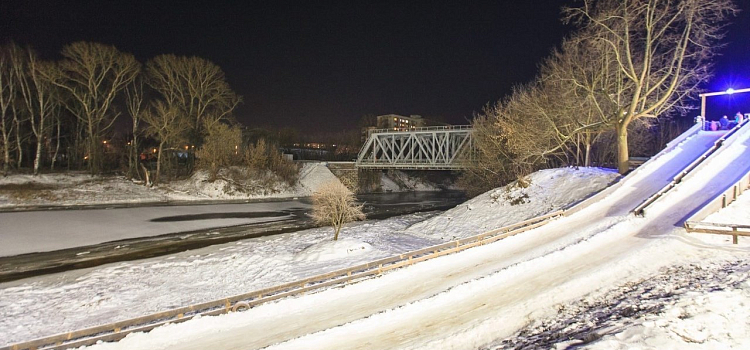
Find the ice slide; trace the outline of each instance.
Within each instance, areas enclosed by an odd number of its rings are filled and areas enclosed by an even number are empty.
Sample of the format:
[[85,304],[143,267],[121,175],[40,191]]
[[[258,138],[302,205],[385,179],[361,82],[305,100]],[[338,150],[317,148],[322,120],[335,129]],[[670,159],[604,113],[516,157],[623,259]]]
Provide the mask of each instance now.
[[711,197],[711,189],[720,187],[750,168],[746,154],[749,132],[742,130],[731,137],[720,150],[710,157],[677,187],[653,204],[645,218],[637,218],[629,214],[630,210],[671,181],[673,177],[710,147],[722,135],[715,132],[698,132],[648,162],[589,207],[548,225],[502,241],[422,263],[352,285],[265,305],[240,313],[203,318],[128,337],[117,344],[101,344],[105,349],[251,349],[267,347],[282,349],[307,349],[462,348],[477,347],[509,334],[535,316],[556,305],[577,299],[600,288],[608,288],[645,275],[681,259],[685,243],[677,239],[658,239],[672,235],[677,223]]

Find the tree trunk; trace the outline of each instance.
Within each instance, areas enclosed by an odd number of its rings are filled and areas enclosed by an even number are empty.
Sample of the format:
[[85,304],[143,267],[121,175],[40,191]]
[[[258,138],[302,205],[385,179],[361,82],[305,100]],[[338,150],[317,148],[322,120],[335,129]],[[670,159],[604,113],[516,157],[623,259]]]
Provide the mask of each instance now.
[[135,178],[139,174],[137,169],[139,161],[138,148],[138,142],[137,135],[134,134],[131,143],[130,147],[130,151],[129,164],[130,174],[129,174],[131,178]]
[[629,170],[629,157],[627,133],[627,125],[623,125],[619,122],[616,127],[617,145],[617,165],[619,174],[626,174]]
[[160,182],[160,171],[162,159],[162,155],[163,143],[162,141],[159,145],[157,157],[157,166],[156,175],[153,183],[156,184]]
[[37,137],[36,147],[36,151],[33,168],[33,173],[34,175],[38,175],[41,161],[42,151],[42,145],[43,141],[42,137]]
[[35,176],[38,175],[41,162],[43,144],[43,140],[45,132],[45,121],[46,117],[43,111],[40,111],[39,121],[38,126],[34,121],[33,116],[31,120],[32,130],[36,139],[36,152],[34,161],[33,166],[33,173]]
[[578,166],[580,166],[581,162],[580,156],[581,150],[580,151],[581,141],[581,137],[579,133],[577,136],[576,134],[576,156],[575,154],[576,164]]
[[89,148],[88,153],[88,162],[89,172],[93,175],[97,173],[97,169],[96,162],[97,161],[96,152],[97,141],[94,134],[93,127],[92,123],[90,121],[87,126],[87,131],[89,140],[88,145]]
[[9,170],[10,164],[10,144],[9,146],[10,139],[8,130],[6,128],[6,124],[3,119],[2,128],[1,130],[3,135],[3,173],[6,174]]
[[584,159],[583,159],[585,168],[586,167],[590,167],[591,165],[591,150],[595,137],[592,136],[592,133],[587,132],[583,134],[582,138],[584,145],[584,153],[583,155]]
[[4,155],[3,172],[7,174],[9,170],[10,166],[10,151],[9,146],[5,140],[4,145]]
[[16,140],[17,148],[17,169],[20,169],[22,164],[23,157],[23,153],[22,144],[20,136],[20,126],[21,128],[20,122],[18,119],[16,110],[13,108],[14,121],[15,125]]
[[340,230],[342,225],[341,226],[340,224],[335,226],[335,230],[334,241],[337,241]]
[[54,154],[51,163],[50,171],[54,171],[54,169],[55,163],[59,153],[60,145],[61,124],[61,119],[60,121],[58,118],[56,127],[57,127],[56,145]]

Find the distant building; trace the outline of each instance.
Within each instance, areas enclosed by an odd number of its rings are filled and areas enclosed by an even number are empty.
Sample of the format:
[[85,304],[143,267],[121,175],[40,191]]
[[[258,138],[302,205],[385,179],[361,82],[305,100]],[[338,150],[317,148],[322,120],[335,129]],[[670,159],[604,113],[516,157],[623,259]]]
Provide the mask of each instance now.
[[427,119],[419,115],[414,115],[404,116],[396,114],[387,114],[375,117],[375,121],[370,121],[370,125],[362,127],[361,132],[361,142],[364,143],[368,138],[371,131],[381,129],[385,129],[393,131],[408,131],[423,127],[438,126],[450,126],[446,123]]
[[390,129],[396,131],[407,131],[415,129],[421,127],[426,126],[425,120],[419,115],[402,116],[395,114],[389,114],[377,116],[377,128],[382,129]]

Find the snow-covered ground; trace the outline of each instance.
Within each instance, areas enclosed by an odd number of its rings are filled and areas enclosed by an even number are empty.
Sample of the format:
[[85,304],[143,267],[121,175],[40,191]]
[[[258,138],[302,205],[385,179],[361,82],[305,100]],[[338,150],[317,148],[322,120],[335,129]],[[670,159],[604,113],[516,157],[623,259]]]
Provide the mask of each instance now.
[[604,188],[618,178],[619,174],[615,170],[598,168],[559,168],[538,171],[528,176],[526,187],[515,182],[510,185],[492,190],[475,197],[443,214],[416,224],[409,228],[408,232],[431,237],[439,237],[447,241],[470,236],[535,217],[551,212],[559,208],[564,208],[582,199],[581,194],[592,194]]
[[49,329],[67,331],[139,316],[185,305],[207,301],[260,289],[429,245],[435,242],[418,237],[414,237],[403,232],[409,225],[434,215],[434,212],[407,215],[374,222],[359,222],[342,229],[341,242],[366,242],[372,248],[362,254],[349,256],[345,259],[326,260],[326,255],[340,254],[341,250],[321,252],[313,246],[332,241],[333,231],[328,227],[319,228],[219,245],[140,261],[118,263],[87,269],[39,277],[0,285],[0,306],[3,316],[0,320],[0,329],[4,335],[0,344],[48,335]]
[[[117,343],[94,344],[91,349],[334,349],[432,349],[515,348],[513,344],[526,344],[526,348],[566,348],[585,344],[591,348],[698,349],[748,348],[747,304],[750,239],[740,239],[740,245],[731,245],[731,237],[686,233],[680,223],[718,191],[750,169],[750,159],[747,155],[750,135],[745,129],[672,191],[647,209],[645,217],[635,217],[629,212],[645,198],[660,189],[720,136],[703,132],[689,138],[617,184],[617,188],[580,211],[536,229],[492,243],[414,265],[350,285],[268,303],[246,311],[163,326],[148,333],[134,333]],[[195,260],[217,261],[211,268],[200,269],[178,257],[174,263],[160,258],[133,264],[132,283],[152,277],[151,263],[159,267],[183,266],[136,287],[148,290],[141,295],[126,289],[122,296],[136,295],[135,299],[122,304],[117,288],[106,290],[108,280],[91,281],[92,273],[121,264],[81,272],[78,276],[62,274],[1,286],[0,310],[14,310],[0,328],[20,340],[46,327],[39,321],[61,312],[67,316],[51,318],[76,329],[76,313],[98,314],[100,320],[116,318],[131,305],[147,304],[151,297],[182,297],[159,292],[182,274],[193,284],[209,279],[200,289],[221,290],[234,286],[255,263],[243,264],[254,248],[224,258],[193,256]],[[407,241],[417,246],[451,238],[454,233],[430,232],[427,226],[411,229],[421,218],[410,216],[373,223],[373,227],[411,217],[415,220],[394,226],[396,234],[385,233],[379,242],[366,233],[357,235],[364,222],[350,227],[342,236],[351,239],[342,249],[365,247],[347,258],[328,260],[327,247],[314,246],[325,239],[298,245],[294,252],[274,251],[274,257],[286,257],[291,261],[328,265],[366,258]],[[535,207],[567,196],[553,188],[524,192],[520,188],[489,192],[475,202],[484,208],[494,198],[508,202],[501,213],[520,219],[524,202],[538,192],[549,196]],[[473,217],[454,212],[435,217],[421,225],[445,225],[448,217],[460,217],[454,230],[482,230],[481,226],[499,213],[488,209]],[[48,297],[80,288],[81,300],[72,292],[49,308]],[[586,185],[565,187],[586,197]],[[737,201],[733,210],[749,211],[745,201]],[[14,306],[16,299],[27,300],[21,309]],[[545,340],[524,342],[539,333]],[[295,245],[290,239],[270,245]],[[251,280],[261,273],[247,273]],[[473,220],[475,227],[461,226]],[[219,280],[210,279],[219,270]]]
[[[558,304],[543,317],[529,317],[528,323],[512,334],[484,345],[479,349],[534,349],[539,348],[608,350],[613,349],[676,349],[750,349],[750,238],[740,238],[740,245],[733,245],[731,237],[694,233],[685,233],[676,229],[674,238],[681,240],[694,248],[683,251],[683,260],[637,279],[631,279],[612,288],[604,287],[574,302]],[[750,193],[739,197],[733,204],[706,218],[712,222],[741,224],[748,222],[747,215],[750,211]],[[674,254],[670,250],[660,254]]]
[[[678,223],[710,197],[709,188],[717,189],[750,168],[742,156],[748,135],[735,141],[729,152],[721,152],[666,196],[647,209],[645,218],[634,218],[628,211],[657,190],[713,143],[715,137],[704,133],[688,139],[673,151],[652,161],[647,168],[630,178],[605,198],[598,198],[595,204],[543,227],[493,243],[425,262],[352,285],[262,305],[251,310],[161,327],[147,334],[131,334],[119,343],[95,345],[94,349],[200,349],[211,347],[226,349],[313,349],[350,348],[459,349],[481,348],[519,337],[518,331],[533,326],[536,320],[553,320],[564,307],[588,300],[608,306],[607,296],[631,285],[666,275],[693,278],[692,273],[678,274],[669,269],[690,271],[695,266],[715,273],[736,267],[743,272],[742,262],[750,256],[750,241],[733,246],[729,237],[685,233]],[[663,332],[683,334],[670,340],[658,339],[619,320],[620,332],[585,333],[582,340],[593,346],[621,346],[627,348],[670,348],[670,341],[684,341],[671,348],[687,348],[701,341],[701,315],[712,312],[716,301],[725,300],[740,302],[745,299],[747,277],[740,273],[728,279],[710,280],[730,293],[693,302],[683,298],[673,304],[689,311],[675,316],[676,312],[664,314],[657,326],[672,322],[676,326]],[[748,337],[742,325],[721,330],[722,324],[706,322],[713,331],[702,349],[742,346]],[[551,344],[550,348],[564,348],[582,341],[568,339]],[[668,293],[679,290],[666,281],[655,285]],[[657,339],[651,345],[634,337],[623,334],[643,334],[639,339]],[[596,343],[591,340],[611,341],[620,334],[620,343]],[[695,318],[695,322],[677,324],[675,317],[680,320]],[[638,312],[624,311],[624,317],[639,316]],[[725,317],[743,316],[746,312],[740,311]],[[713,290],[696,288],[699,294]],[[694,310],[683,305],[701,305]]]
[[705,222],[731,224],[735,224],[750,225],[750,207],[750,195],[742,195],[737,198],[737,200],[719,212],[710,215],[703,220]]
[[617,349],[750,349],[750,321],[750,262],[742,260],[717,261],[713,259],[708,263],[679,265],[663,269],[648,278],[630,282],[600,294],[592,294],[576,302],[558,306],[553,317],[535,319],[513,335],[484,346],[480,349],[563,349],[574,346],[578,349],[612,350]]
[[93,176],[83,173],[42,174],[37,176],[16,174],[0,178],[0,208],[23,206],[58,205],[83,205],[180,201],[230,200],[268,198],[288,198],[309,196],[323,183],[338,180],[322,162],[303,163],[298,182],[292,187],[279,183],[273,188],[267,188],[251,181],[240,186],[221,178],[213,182],[207,181],[207,173],[199,171],[187,179],[175,181],[150,188],[121,176]]
[[[7,343],[48,335],[49,329],[67,331],[142,315],[184,305],[222,298],[361,263],[440,243],[445,238],[440,235],[421,234],[408,228],[427,219],[436,218],[435,213],[422,213],[397,217],[385,220],[354,223],[342,231],[338,247],[331,245],[332,229],[321,228],[231,243],[148,260],[113,264],[96,268],[41,277],[0,285],[0,308],[5,316],[0,321],[0,329],[4,330]],[[579,200],[602,188],[615,175],[608,170],[564,168],[544,171],[531,176],[533,186],[526,189],[529,201],[546,204],[540,210],[555,210],[566,204]],[[474,231],[484,230],[485,222],[476,218],[496,216],[498,207],[511,219],[529,216],[529,206],[508,204],[513,198],[497,197],[488,211],[478,210],[474,221],[466,214],[457,219],[463,229]],[[559,186],[566,199],[550,201],[550,192],[541,190],[545,186]],[[472,201],[476,205],[489,199],[492,191]],[[521,190],[510,184],[508,190],[498,189],[502,193],[515,193]]]

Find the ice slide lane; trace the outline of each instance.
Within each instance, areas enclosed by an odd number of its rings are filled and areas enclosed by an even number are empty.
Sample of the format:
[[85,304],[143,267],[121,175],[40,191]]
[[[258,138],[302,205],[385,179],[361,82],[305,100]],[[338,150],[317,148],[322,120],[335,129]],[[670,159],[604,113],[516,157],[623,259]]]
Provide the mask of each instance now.
[[[200,349],[218,346],[224,349],[248,349],[259,348],[301,337],[288,343],[279,344],[279,348],[396,348],[434,340],[463,328],[469,329],[481,320],[504,314],[506,309],[544,307],[544,302],[529,303],[536,296],[551,305],[587,293],[588,289],[572,288],[567,293],[558,289],[577,278],[594,275],[598,266],[613,264],[624,268],[632,265],[616,263],[637,247],[651,241],[635,238],[639,234],[672,229],[674,224],[660,218],[628,219],[625,215],[645,198],[658,190],[683,168],[695,159],[721,135],[714,133],[699,133],[681,144],[674,150],[646,164],[644,169],[599,203],[550,225],[504,241],[426,262],[344,288],[331,290],[261,306],[248,311],[224,316],[222,322],[210,322],[206,318],[155,330],[148,334],[133,335],[116,344],[102,344],[103,349]],[[624,276],[607,272],[600,279],[615,281]],[[522,319],[503,323],[514,329]],[[575,254],[560,253],[571,249],[581,250]],[[471,293],[460,293],[466,289],[471,289]],[[461,296],[457,299],[451,296],[457,293]],[[172,339],[164,333],[175,334]],[[483,287],[472,288],[477,283]],[[659,264],[650,264],[651,269]]]
[[[716,190],[720,191],[750,170],[750,139],[746,136],[708,160],[707,164],[652,208],[644,219],[628,217],[602,231],[589,227],[588,217],[603,208],[593,207],[574,216],[535,230],[534,234],[542,240],[566,231],[581,241],[545,255],[513,265],[507,265],[507,260],[499,263],[509,267],[480,279],[454,288],[431,298],[362,320],[290,341],[273,348],[295,349],[300,348],[316,349],[329,348],[369,349],[394,347],[423,348],[477,347],[504,336],[508,336],[528,321],[528,315],[580,297],[601,287],[614,286],[649,274],[682,258],[681,251],[691,245],[702,244],[676,232],[682,220],[713,197]],[[372,339],[377,339],[377,344],[371,346],[363,344]],[[587,230],[585,234],[574,234],[578,230]],[[477,338],[466,344],[467,338]],[[484,333],[470,330],[483,329]],[[460,343],[450,343],[458,339]]]

